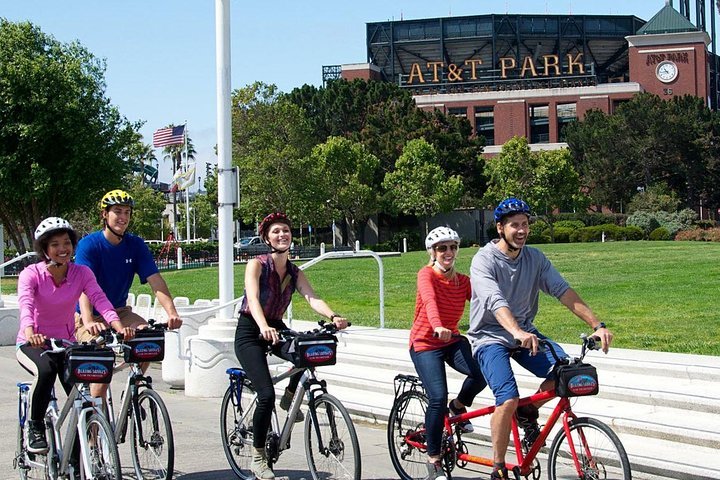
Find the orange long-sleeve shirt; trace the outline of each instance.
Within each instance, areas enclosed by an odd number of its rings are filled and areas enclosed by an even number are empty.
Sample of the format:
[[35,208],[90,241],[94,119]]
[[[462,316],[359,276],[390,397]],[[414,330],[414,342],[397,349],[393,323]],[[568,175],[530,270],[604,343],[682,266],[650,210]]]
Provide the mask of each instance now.
[[418,272],[417,281],[417,292],[414,322],[410,334],[410,344],[415,351],[428,350],[444,347],[449,344],[433,337],[434,327],[441,326],[448,329],[455,333],[459,333],[457,326],[464,312],[466,302],[470,300],[471,294],[471,286],[469,277],[458,273],[454,279],[449,280],[428,265]]

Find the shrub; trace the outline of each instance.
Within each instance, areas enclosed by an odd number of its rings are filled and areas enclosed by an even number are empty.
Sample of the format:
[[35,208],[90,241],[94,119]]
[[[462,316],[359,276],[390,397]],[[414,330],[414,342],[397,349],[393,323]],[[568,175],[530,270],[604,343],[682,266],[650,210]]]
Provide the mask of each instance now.
[[602,235],[605,234],[605,241],[612,240],[618,241],[623,240],[639,240],[643,238],[643,234],[642,230],[636,227],[623,227],[613,224],[603,224],[574,230],[570,233],[569,238],[571,242],[587,242],[602,241]]
[[578,220],[561,220],[554,223],[553,225],[556,229],[559,228],[567,228],[573,230],[586,227],[582,221]]
[[567,227],[557,226],[553,228],[554,238],[554,243],[570,243],[570,234],[579,228],[573,228]]
[[687,230],[679,231],[675,236],[675,241],[703,241],[720,242],[720,228],[706,229],[708,230],[700,229]]
[[642,230],[645,235],[649,235],[651,231],[656,229],[661,226],[656,217],[656,213],[642,210],[638,210],[627,218],[627,225],[630,225],[638,227]]
[[630,216],[627,221],[629,225],[634,225],[640,227],[644,232],[647,237],[651,232],[662,225],[672,236],[680,230],[687,230],[692,228],[697,218],[697,213],[690,209],[685,209],[678,212],[654,211],[641,210],[637,211]]
[[628,227],[623,227],[619,233],[624,237],[622,239],[630,241],[636,241],[644,239],[644,232],[639,227],[633,226],[626,226]]
[[717,226],[717,222],[712,220],[699,220],[695,222],[695,226],[701,229],[709,229],[713,228]]
[[673,239],[670,233],[665,227],[658,227],[651,232],[649,236],[649,240],[656,241],[664,241]]

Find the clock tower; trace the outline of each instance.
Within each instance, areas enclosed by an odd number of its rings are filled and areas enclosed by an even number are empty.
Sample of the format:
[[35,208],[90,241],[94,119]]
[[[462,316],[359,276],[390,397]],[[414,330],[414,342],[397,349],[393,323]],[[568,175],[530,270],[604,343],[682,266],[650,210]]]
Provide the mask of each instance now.
[[691,95],[703,98],[707,103],[709,92],[709,55],[706,47],[710,42],[709,35],[694,25],[668,3],[634,35],[626,37],[629,48],[629,81],[639,83],[644,91],[655,94],[663,98],[670,98],[674,96]]

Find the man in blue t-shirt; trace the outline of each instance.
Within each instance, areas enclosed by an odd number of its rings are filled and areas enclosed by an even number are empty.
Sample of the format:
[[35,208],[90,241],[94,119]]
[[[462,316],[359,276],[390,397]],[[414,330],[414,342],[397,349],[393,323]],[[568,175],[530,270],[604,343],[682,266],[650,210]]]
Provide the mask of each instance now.
[[[121,190],[113,190],[104,195],[100,203],[103,226],[102,230],[92,233],[80,240],[77,247],[75,263],[89,267],[95,275],[98,283],[114,306],[122,324],[121,332],[127,340],[133,337],[137,328],[144,328],[147,324],[146,320],[132,311],[131,307],[127,306],[127,297],[136,273],[143,284],[149,283],[158,301],[165,311],[169,329],[179,328],[182,324],[167,285],[157,268],[149,248],[140,237],[127,233],[134,205],[133,197]],[[97,336],[99,332],[108,328],[107,322],[93,308],[86,296],[82,295],[79,301],[79,313],[76,317],[76,338],[80,341],[88,341]],[[94,396],[104,396],[106,385],[93,384],[91,389]]]

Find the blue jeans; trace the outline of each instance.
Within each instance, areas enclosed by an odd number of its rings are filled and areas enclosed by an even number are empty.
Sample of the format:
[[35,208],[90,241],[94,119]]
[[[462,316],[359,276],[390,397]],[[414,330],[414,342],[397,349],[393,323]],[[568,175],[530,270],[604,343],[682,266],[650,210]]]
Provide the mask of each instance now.
[[445,362],[457,371],[468,376],[465,380],[457,397],[458,401],[467,406],[471,405],[476,395],[485,388],[487,384],[477,363],[473,358],[471,348],[465,337],[440,349],[417,351],[410,347],[410,355],[427,394],[429,403],[425,418],[428,455],[440,455],[444,417],[447,413],[448,395]]

